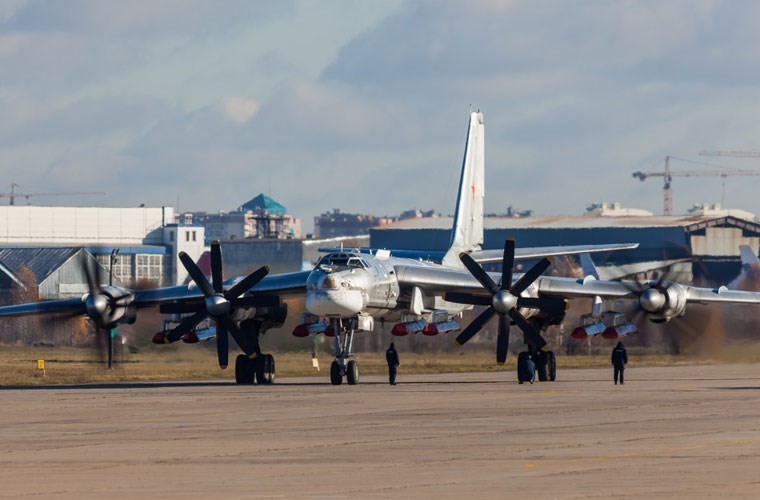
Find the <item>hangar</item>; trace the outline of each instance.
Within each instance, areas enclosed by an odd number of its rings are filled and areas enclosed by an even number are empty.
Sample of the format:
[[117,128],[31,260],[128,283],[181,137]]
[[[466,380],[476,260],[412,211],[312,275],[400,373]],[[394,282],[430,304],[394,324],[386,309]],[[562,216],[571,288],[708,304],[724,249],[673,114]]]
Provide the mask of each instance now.
[[46,255],[53,256],[55,248],[72,251],[85,247],[108,270],[111,253],[114,248],[119,250],[114,272],[115,279],[126,285],[145,280],[154,285],[166,285],[183,283],[187,273],[176,255],[182,250],[196,259],[203,253],[205,242],[204,226],[177,223],[174,209],[170,207],[130,207],[126,208],[27,206],[0,206],[0,248],[8,249],[21,248],[37,248],[46,249]]
[[[610,268],[608,277],[620,277],[648,270],[668,267],[680,262],[692,261],[678,270],[678,280],[697,281],[707,284],[726,284],[736,277],[741,269],[739,245],[749,245],[757,256],[760,249],[760,223],[734,216],[689,215],[681,216],[601,216],[488,217],[484,221],[484,250],[501,248],[506,238],[513,237],[519,246],[540,246],[627,243],[639,243],[639,249],[598,255],[594,258],[598,264]],[[445,250],[448,246],[453,219],[449,217],[404,220],[370,231],[370,245],[375,248],[436,250]]]

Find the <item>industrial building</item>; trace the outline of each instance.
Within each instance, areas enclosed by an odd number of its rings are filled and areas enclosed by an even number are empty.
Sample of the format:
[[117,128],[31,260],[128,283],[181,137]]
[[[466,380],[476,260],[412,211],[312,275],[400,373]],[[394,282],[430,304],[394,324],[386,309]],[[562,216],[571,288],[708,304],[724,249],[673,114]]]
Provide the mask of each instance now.
[[[487,217],[484,222],[484,249],[502,248],[506,238],[514,238],[518,246],[541,246],[628,243],[639,243],[639,249],[595,255],[598,264],[609,267],[612,276],[621,277],[689,261],[676,278],[680,280],[714,284],[727,284],[740,273],[739,245],[749,245],[756,255],[760,249],[760,224],[754,221],[729,215],[712,215],[690,214],[683,216],[570,216],[514,218],[510,217]],[[370,245],[375,248],[414,249],[437,251],[445,250],[449,246],[452,217],[426,219],[410,219],[370,230]]]
[[[96,257],[108,273],[113,250],[118,249],[114,270],[115,281],[128,286],[140,282],[153,285],[169,285],[182,283],[187,275],[178,258],[179,251],[184,251],[196,260],[203,252],[205,237],[204,227],[176,223],[174,209],[170,207],[151,208],[147,207],[125,208],[24,206],[0,206],[0,247],[9,251],[4,260],[0,257],[0,269],[5,268],[6,273],[15,273],[17,261],[12,255],[24,255],[23,249],[41,251],[33,258],[56,263],[63,254],[85,248]],[[56,295],[39,281],[46,276],[37,276],[41,294],[45,292],[45,298],[54,298]],[[64,288],[58,290],[57,297],[67,296],[71,291]]]

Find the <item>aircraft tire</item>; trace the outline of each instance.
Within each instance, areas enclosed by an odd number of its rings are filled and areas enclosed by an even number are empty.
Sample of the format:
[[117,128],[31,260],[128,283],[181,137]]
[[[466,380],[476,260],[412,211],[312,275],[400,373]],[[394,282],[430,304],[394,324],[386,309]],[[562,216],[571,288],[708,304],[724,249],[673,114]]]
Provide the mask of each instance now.
[[263,355],[259,355],[252,360],[254,368],[256,383],[261,384],[266,384],[266,363]]
[[343,378],[341,372],[341,368],[337,360],[332,362],[330,372],[330,380],[332,385],[341,385]]
[[555,354],[551,351],[547,351],[547,361],[548,373],[549,381],[556,381],[556,359]]
[[357,363],[353,360],[350,360],[347,366],[347,372],[346,377],[348,385],[356,385],[359,380],[359,372]]
[[254,383],[254,369],[252,360],[243,354],[237,356],[235,364],[235,379],[237,384],[244,384],[249,385]]
[[525,371],[525,364],[526,360],[529,355],[528,351],[523,351],[518,354],[517,367],[517,371],[518,381],[521,385],[524,382],[529,380]]
[[540,351],[534,356],[534,360],[536,368],[536,372],[538,380],[542,382],[548,381],[549,377],[547,371],[547,359],[548,357],[546,352]]
[[273,355],[267,353],[266,357],[268,361],[268,384],[274,384],[276,376],[276,370],[275,359]]

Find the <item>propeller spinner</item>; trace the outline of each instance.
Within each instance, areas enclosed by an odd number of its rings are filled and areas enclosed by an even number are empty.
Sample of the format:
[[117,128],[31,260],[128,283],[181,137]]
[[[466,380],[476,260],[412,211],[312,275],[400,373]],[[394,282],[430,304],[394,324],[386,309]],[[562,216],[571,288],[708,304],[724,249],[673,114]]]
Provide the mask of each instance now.
[[502,265],[501,286],[497,285],[480,265],[466,253],[461,253],[459,256],[464,265],[489,293],[490,297],[465,293],[453,292],[445,294],[445,300],[465,304],[488,306],[483,312],[464,329],[456,339],[457,344],[463,345],[479,332],[494,315],[498,315],[499,321],[496,355],[498,364],[502,364],[506,361],[509,338],[510,323],[516,324],[525,335],[528,342],[540,350],[547,343],[535,327],[528,322],[518,309],[523,308],[537,309],[544,312],[557,313],[565,311],[566,305],[564,300],[550,297],[522,297],[521,294],[551,265],[551,260],[547,258],[541,260],[529,270],[512,286],[515,250],[514,240],[508,239],[505,243]]

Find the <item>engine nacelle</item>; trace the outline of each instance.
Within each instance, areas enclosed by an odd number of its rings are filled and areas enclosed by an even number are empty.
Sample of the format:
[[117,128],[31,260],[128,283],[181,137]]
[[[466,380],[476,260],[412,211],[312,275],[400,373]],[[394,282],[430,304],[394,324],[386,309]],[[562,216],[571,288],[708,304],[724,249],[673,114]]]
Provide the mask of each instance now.
[[674,317],[682,316],[685,312],[687,301],[687,289],[680,284],[668,282],[664,282],[659,286],[653,286],[643,291],[639,297],[639,302],[643,310],[649,314],[650,321],[657,322],[664,322],[668,321]]
[[134,299],[134,294],[128,290],[119,287],[111,286],[102,286],[98,294],[87,294],[84,298],[86,306],[87,315],[98,324],[101,328],[108,329],[113,328],[120,324],[126,323],[133,324],[136,319],[136,311],[131,305]]

